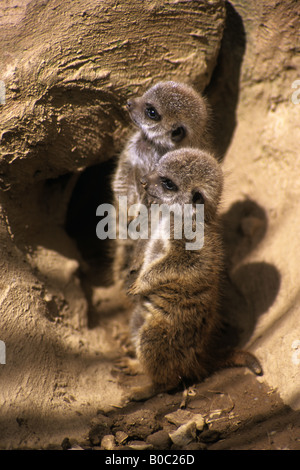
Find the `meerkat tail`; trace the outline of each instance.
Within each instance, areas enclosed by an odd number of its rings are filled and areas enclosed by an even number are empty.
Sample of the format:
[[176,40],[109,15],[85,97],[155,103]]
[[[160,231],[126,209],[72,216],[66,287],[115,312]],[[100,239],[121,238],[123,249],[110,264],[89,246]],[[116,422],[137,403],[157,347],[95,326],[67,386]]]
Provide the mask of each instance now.
[[263,375],[262,367],[258,360],[254,355],[249,352],[243,350],[235,349],[224,359],[222,363],[222,367],[246,367],[252,371],[256,375]]

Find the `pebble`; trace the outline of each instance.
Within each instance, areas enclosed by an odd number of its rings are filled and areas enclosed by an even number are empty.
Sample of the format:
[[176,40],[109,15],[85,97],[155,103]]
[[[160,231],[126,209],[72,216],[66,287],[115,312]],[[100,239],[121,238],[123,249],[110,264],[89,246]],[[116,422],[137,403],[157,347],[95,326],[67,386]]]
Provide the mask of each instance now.
[[196,423],[193,421],[189,421],[189,422],[180,426],[177,430],[170,433],[169,432],[169,436],[174,444],[177,446],[181,447],[185,447],[186,446],[194,440],[196,439]]
[[221,435],[219,434],[221,433],[215,430],[208,430],[201,433],[199,438],[201,442],[208,443],[212,443],[217,441],[220,440]]
[[63,450],[84,450],[84,448],[80,445],[78,444],[76,440],[71,438],[72,439],[66,438],[62,441],[62,442],[61,446]]
[[160,426],[156,419],[156,415],[153,411],[145,409],[141,409],[143,410],[136,411],[117,418],[114,422],[113,427],[113,432],[121,431],[125,432],[130,437],[134,439],[144,440],[150,434],[159,430]]
[[133,450],[151,450],[153,449],[153,445],[149,443],[147,443],[143,441],[130,441],[127,446],[129,448]]
[[103,448],[105,450],[113,450],[115,447],[116,442],[115,441],[115,437],[112,435],[106,435],[102,438],[101,443],[101,448]]
[[197,431],[202,431],[204,429],[205,423],[203,416],[200,414],[195,414],[191,421],[193,421],[195,422]]
[[155,450],[156,449],[165,450],[169,448],[172,442],[168,433],[164,430],[160,430],[152,434],[147,437],[146,442],[152,444]]
[[129,436],[128,435],[128,434],[122,431],[117,431],[115,436],[116,440],[117,443],[120,444],[124,444],[127,440]]
[[195,450],[206,450],[207,448],[206,444],[205,444],[201,442],[192,442],[186,446],[185,449],[186,450],[194,451]]
[[61,446],[63,450],[68,450],[72,447],[72,443],[71,445],[69,438],[65,438],[62,442]]
[[193,418],[194,414],[187,410],[179,409],[174,412],[165,415],[165,418],[171,423],[176,425],[177,427],[187,423],[189,421]]
[[92,445],[95,446],[100,445],[101,441],[101,440],[104,436],[109,434],[110,429],[111,425],[112,424],[111,419],[104,415],[98,414],[91,422],[91,428],[89,432],[89,439]]
[[196,424],[196,428],[198,431],[202,431],[204,427],[205,422],[203,416],[200,414],[195,414],[187,410],[178,409],[177,411],[169,414],[164,417],[171,423],[177,425],[175,426],[180,426],[184,424],[188,424],[189,422],[193,422]]

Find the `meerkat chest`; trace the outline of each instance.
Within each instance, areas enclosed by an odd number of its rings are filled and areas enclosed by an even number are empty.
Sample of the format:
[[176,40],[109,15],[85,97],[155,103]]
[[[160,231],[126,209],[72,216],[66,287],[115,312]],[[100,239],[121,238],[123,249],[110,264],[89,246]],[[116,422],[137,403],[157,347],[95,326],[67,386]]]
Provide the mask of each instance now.
[[159,260],[165,256],[168,250],[168,241],[159,239],[157,240],[150,239],[146,248],[145,255],[145,266],[147,266],[151,265],[154,261],[158,261]]
[[132,166],[136,168],[141,174],[142,177],[147,173],[153,170],[155,166],[159,160],[161,156],[154,144],[145,139],[139,132],[133,136],[130,146],[130,159]]
[[166,258],[170,250],[170,241],[169,237],[166,237],[163,228],[159,225],[152,233],[150,230],[150,237],[145,246],[144,256],[144,260],[142,268],[143,272],[147,271],[153,264],[161,261]]

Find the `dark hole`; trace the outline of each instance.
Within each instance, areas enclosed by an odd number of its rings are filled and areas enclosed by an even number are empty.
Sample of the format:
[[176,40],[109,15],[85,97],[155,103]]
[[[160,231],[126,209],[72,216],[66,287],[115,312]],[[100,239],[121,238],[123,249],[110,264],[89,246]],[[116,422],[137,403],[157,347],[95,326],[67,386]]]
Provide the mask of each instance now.
[[103,203],[112,203],[111,179],[115,166],[115,160],[112,159],[108,161],[88,168],[81,174],[75,186],[69,204],[66,216],[65,227],[69,236],[76,240],[77,245],[85,264],[84,274],[88,282],[96,286],[107,285],[111,282],[111,266],[113,250],[111,248],[112,241],[108,240],[99,240],[96,234],[96,226],[100,219],[96,214],[96,210],[99,205]]

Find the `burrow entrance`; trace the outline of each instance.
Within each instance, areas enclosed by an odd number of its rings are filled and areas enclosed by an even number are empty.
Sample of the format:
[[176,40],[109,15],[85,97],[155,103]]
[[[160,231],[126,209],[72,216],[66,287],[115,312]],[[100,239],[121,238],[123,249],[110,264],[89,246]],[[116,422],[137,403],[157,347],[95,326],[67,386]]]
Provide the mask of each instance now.
[[96,215],[96,210],[99,205],[105,203],[112,203],[113,198],[111,186],[111,182],[117,159],[113,158],[105,162],[89,167],[84,170],[78,178],[73,190],[67,209],[65,221],[65,228],[68,235],[75,240],[76,244],[84,262],[83,277],[84,284],[94,286],[105,286],[111,284],[111,266],[113,254],[112,242],[109,240],[100,240],[96,234],[96,226],[100,219]]

